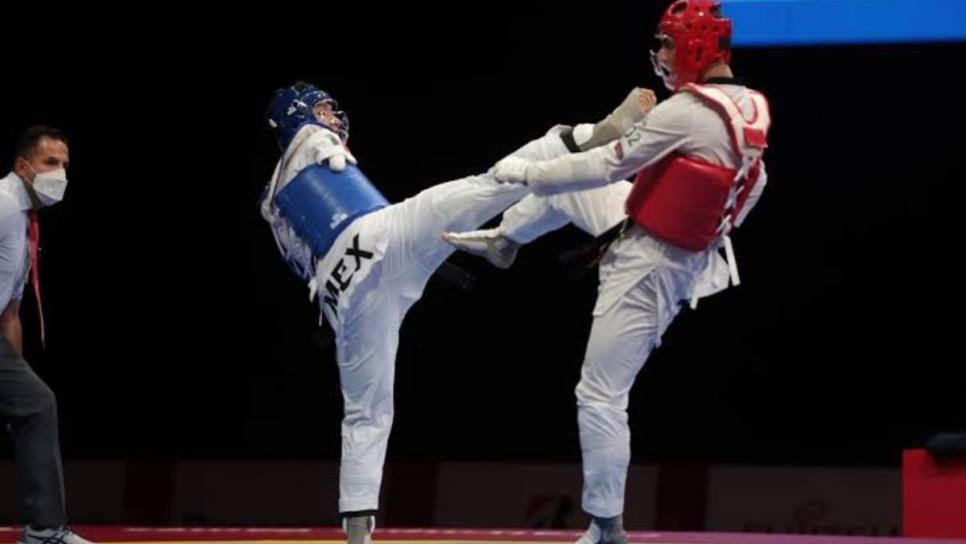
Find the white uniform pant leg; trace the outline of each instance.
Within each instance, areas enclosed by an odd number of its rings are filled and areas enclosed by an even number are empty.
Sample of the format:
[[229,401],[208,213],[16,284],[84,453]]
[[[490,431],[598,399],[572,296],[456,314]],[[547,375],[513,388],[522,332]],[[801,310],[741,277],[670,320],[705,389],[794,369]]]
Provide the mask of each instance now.
[[393,394],[395,363],[400,325],[408,305],[406,301],[398,298],[387,285],[378,284],[362,293],[358,304],[353,304],[352,310],[343,316],[337,334],[337,359],[344,402],[344,416],[342,426],[342,452],[340,470],[340,487],[339,510],[345,512],[377,509],[384,462],[394,413]]
[[501,233],[519,244],[526,244],[537,238],[562,227],[571,222],[568,216],[552,206],[549,199],[530,194],[504,212],[499,228]]
[[595,317],[576,394],[578,406],[578,422],[583,461],[584,484],[582,508],[592,516],[611,517],[622,514],[627,470],[630,460],[630,435],[627,412],[629,392],[639,371],[679,308],[678,301],[669,299],[661,270],[656,270],[643,278],[615,304],[602,314]]
[[[529,194],[528,187],[516,184],[501,184],[487,174],[458,179],[432,187],[401,203],[399,213],[399,236],[408,237],[400,268],[405,268],[408,261],[417,258],[426,269],[434,270],[456,249],[440,239],[444,231],[459,232],[476,229]],[[529,142],[514,152],[514,156],[526,157],[532,160],[544,160],[564,155],[569,152],[557,132],[552,132]]]
[[547,233],[570,223],[593,236],[598,236],[625,219],[624,204],[632,186],[629,182],[623,181],[594,189],[548,196],[529,195],[504,213],[500,228],[503,233],[518,243],[527,243]]
[[625,203],[633,184],[626,181],[620,181],[612,184],[590,190],[568,193],[546,197],[552,206],[568,217],[575,226],[593,236],[598,236],[620,223],[626,218]]
[[[499,183],[491,176],[481,175],[463,178],[436,185],[396,205],[393,210],[392,237],[386,260],[388,277],[396,277],[401,274],[412,275],[412,266],[419,266],[427,273],[426,278],[456,249],[442,240],[442,234],[447,231],[459,232],[476,229],[528,194],[526,186]],[[417,298],[420,293],[408,293]]]

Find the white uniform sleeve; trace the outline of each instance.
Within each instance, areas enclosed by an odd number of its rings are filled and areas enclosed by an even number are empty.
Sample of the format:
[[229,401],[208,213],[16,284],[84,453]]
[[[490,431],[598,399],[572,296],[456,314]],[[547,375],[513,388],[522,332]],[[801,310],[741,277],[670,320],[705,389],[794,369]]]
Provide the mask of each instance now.
[[[566,131],[571,127],[564,125],[557,125],[552,128],[542,137],[532,140],[509,155],[532,161],[543,161],[557,158],[568,154],[569,152],[561,136]],[[589,126],[592,130],[592,125],[578,125],[577,129]]]
[[758,180],[752,188],[748,198],[738,216],[734,222],[735,227],[740,227],[751,210],[758,202],[764,190],[768,180],[764,160],[761,163],[761,169]]
[[0,216],[0,311],[6,308],[10,301],[22,299],[24,284],[23,278],[17,276],[22,267],[22,263],[26,257],[22,250],[18,251],[10,234],[11,229],[15,228],[9,215]]
[[635,125],[617,142],[596,148],[586,152],[568,155],[551,160],[531,163],[527,168],[526,181],[536,195],[544,195],[595,188],[627,178],[642,169],[658,161],[673,151],[690,142],[692,130],[693,103],[676,95],[653,109],[645,119]]
[[[280,190],[303,169],[314,164],[321,164],[336,154],[343,154],[348,157],[352,157],[337,135],[328,129],[314,125],[306,125],[300,131],[282,159],[284,166],[278,189]],[[353,156],[352,163],[356,162]]]

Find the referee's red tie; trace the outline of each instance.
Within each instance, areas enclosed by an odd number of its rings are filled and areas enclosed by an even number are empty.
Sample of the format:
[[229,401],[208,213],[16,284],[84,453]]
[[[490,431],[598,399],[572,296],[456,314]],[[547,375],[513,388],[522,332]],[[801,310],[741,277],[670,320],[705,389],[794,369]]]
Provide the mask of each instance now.
[[40,332],[42,345],[45,347],[45,328],[40,285],[38,260],[39,246],[39,224],[37,212],[33,210],[29,212],[29,242],[31,265],[31,279],[36,300],[38,313],[40,322]]

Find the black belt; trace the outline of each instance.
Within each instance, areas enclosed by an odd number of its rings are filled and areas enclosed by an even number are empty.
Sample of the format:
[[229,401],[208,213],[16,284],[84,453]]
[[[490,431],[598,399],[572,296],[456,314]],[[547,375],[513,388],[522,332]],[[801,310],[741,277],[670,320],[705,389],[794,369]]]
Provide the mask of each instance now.
[[591,241],[576,248],[560,254],[559,259],[562,264],[579,266],[589,268],[597,265],[611,244],[620,236],[629,221],[625,220],[612,227]]
[[444,261],[437,269],[434,274],[462,291],[470,291],[475,281],[475,275],[456,265]]

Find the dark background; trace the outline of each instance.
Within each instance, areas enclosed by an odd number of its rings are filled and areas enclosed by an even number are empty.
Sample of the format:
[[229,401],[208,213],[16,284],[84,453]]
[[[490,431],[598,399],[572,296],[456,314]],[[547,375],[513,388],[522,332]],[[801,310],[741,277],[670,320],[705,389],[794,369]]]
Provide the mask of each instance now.
[[[65,202],[43,212],[43,278],[49,347],[39,350],[31,295],[25,294],[24,318],[28,360],[58,394],[66,457],[281,457],[338,458],[341,405],[333,348],[317,346],[317,310],[282,262],[255,205],[279,152],[263,116],[272,91],[297,79],[309,80],[337,97],[351,117],[352,148],[362,168],[392,202],[432,185],[479,171],[555,124],[599,120],[636,84],[662,90],[646,54],[660,6],[643,3],[611,12],[382,9],[348,16],[325,11],[263,13],[243,23],[221,16],[148,15],[124,24],[74,27],[66,20],[5,34],[7,61],[0,105],[0,164],[9,169],[16,135],[28,124],[47,123],[63,128],[71,139],[70,185]],[[735,240],[743,284],[680,315],[638,379],[630,404],[634,461],[898,465],[900,451],[941,430],[966,430],[960,324],[962,303],[960,183],[964,180],[962,91],[951,81],[966,54],[962,43],[738,49],[734,70],[770,97],[773,119],[767,192]],[[478,273],[476,288],[466,294],[434,278],[404,325],[397,364],[396,417],[389,460],[578,461],[574,390],[589,328],[597,278],[560,265],[556,255],[588,239],[569,227],[524,248],[514,269],[501,272],[465,255],[452,260]]]

